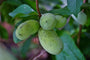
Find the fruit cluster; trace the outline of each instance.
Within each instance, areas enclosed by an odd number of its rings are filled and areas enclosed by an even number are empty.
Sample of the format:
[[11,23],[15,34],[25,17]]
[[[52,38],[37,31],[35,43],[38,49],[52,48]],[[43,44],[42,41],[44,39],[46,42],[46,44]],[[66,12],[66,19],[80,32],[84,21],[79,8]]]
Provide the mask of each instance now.
[[[54,30],[54,28],[60,28],[64,27],[64,26],[66,23],[66,18],[62,16],[58,15],[55,15],[51,13],[46,13],[42,15],[40,19],[40,25],[38,21],[34,20],[30,20],[26,21],[23,23],[22,23],[17,27],[16,32],[16,37],[21,40],[25,40],[26,39],[30,37],[28,36],[35,34],[37,31],[38,33],[38,35],[41,46],[49,53],[55,55],[59,54],[62,50],[63,48],[63,43],[59,36],[57,34]],[[40,27],[41,25],[41,29]]]

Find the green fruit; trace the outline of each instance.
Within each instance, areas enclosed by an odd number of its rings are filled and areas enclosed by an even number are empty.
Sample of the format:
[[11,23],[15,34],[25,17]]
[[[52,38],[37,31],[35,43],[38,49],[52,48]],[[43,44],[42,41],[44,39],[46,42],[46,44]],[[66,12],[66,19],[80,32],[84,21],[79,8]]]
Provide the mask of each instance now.
[[83,12],[82,11],[78,13],[77,22],[83,25],[86,24],[87,20],[87,15]]
[[49,53],[55,55],[59,54],[62,50],[63,48],[63,44],[62,40],[58,37],[56,32],[54,31],[52,31],[40,29],[38,33],[39,39],[40,42],[43,48]]
[[64,27],[67,21],[65,17],[58,15],[55,16],[57,21],[56,28],[60,28]]
[[2,45],[0,45],[0,60],[16,60],[14,56],[8,51],[4,48],[3,49]]
[[16,37],[21,40],[25,40],[25,39],[29,38],[29,36],[34,34],[38,31],[39,27],[39,23],[37,21],[33,20],[27,20],[29,21],[24,21],[26,22],[22,23],[17,27],[16,32]]
[[54,15],[50,13],[45,13],[47,14],[43,14],[40,19],[40,23],[41,27],[45,30],[52,30],[56,25],[56,20]]

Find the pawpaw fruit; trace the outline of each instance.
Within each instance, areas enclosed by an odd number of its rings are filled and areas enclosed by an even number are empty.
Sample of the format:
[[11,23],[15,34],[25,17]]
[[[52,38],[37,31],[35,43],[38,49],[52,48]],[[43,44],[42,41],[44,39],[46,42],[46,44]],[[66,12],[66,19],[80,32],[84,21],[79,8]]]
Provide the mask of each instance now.
[[39,23],[37,21],[33,20],[27,20],[29,21],[24,21],[26,22],[22,23],[17,27],[16,32],[16,37],[21,40],[25,40],[26,39],[30,37],[28,36],[35,34],[39,29]]
[[40,43],[43,48],[49,53],[55,55],[59,54],[62,50],[63,48],[63,43],[61,39],[60,39],[55,31],[47,30],[40,29],[38,33]]
[[56,25],[56,19],[54,15],[50,13],[46,13],[42,15],[40,19],[40,23],[41,27],[45,30],[52,30]]
[[82,25],[86,24],[87,20],[87,15],[83,12],[82,11],[78,13],[78,15],[77,19],[78,23],[82,24]]
[[64,27],[67,21],[65,17],[58,15],[55,16],[57,21],[56,28],[60,28]]

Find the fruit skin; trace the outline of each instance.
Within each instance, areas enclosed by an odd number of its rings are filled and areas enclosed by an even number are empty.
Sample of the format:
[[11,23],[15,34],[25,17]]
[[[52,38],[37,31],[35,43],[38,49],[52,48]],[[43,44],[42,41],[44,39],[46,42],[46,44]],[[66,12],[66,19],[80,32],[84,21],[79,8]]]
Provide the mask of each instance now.
[[60,28],[64,27],[67,21],[65,17],[58,15],[55,16],[57,21],[56,28]]
[[26,39],[30,37],[28,36],[35,34],[39,29],[39,23],[37,21],[33,20],[27,20],[29,21],[24,21],[26,22],[22,23],[17,27],[16,32],[16,37],[21,40],[25,40]]
[[82,25],[86,24],[87,20],[87,15],[83,12],[82,11],[78,13],[78,15],[77,19],[78,23],[82,24]]
[[63,48],[63,44],[62,40],[58,37],[56,32],[54,31],[52,31],[40,29],[38,33],[40,43],[45,50],[49,53],[55,55],[59,54],[62,50]]
[[41,27],[45,30],[52,30],[56,25],[56,19],[54,15],[50,13],[46,13],[42,15],[40,19],[40,23]]

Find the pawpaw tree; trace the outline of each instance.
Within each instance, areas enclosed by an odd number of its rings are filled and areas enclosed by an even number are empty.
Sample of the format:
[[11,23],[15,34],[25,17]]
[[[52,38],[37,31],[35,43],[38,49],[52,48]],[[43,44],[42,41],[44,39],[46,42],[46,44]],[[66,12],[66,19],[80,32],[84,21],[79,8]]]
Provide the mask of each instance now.
[[[1,56],[0,60],[5,60],[5,58],[8,60],[12,59],[17,60],[86,60],[90,58],[90,27],[90,0],[1,0],[0,5],[0,46],[4,46],[2,47],[0,47],[1,50],[0,51],[1,53],[0,58]],[[11,52],[7,53],[9,49],[9,51]],[[7,54],[9,57],[7,58]]]

